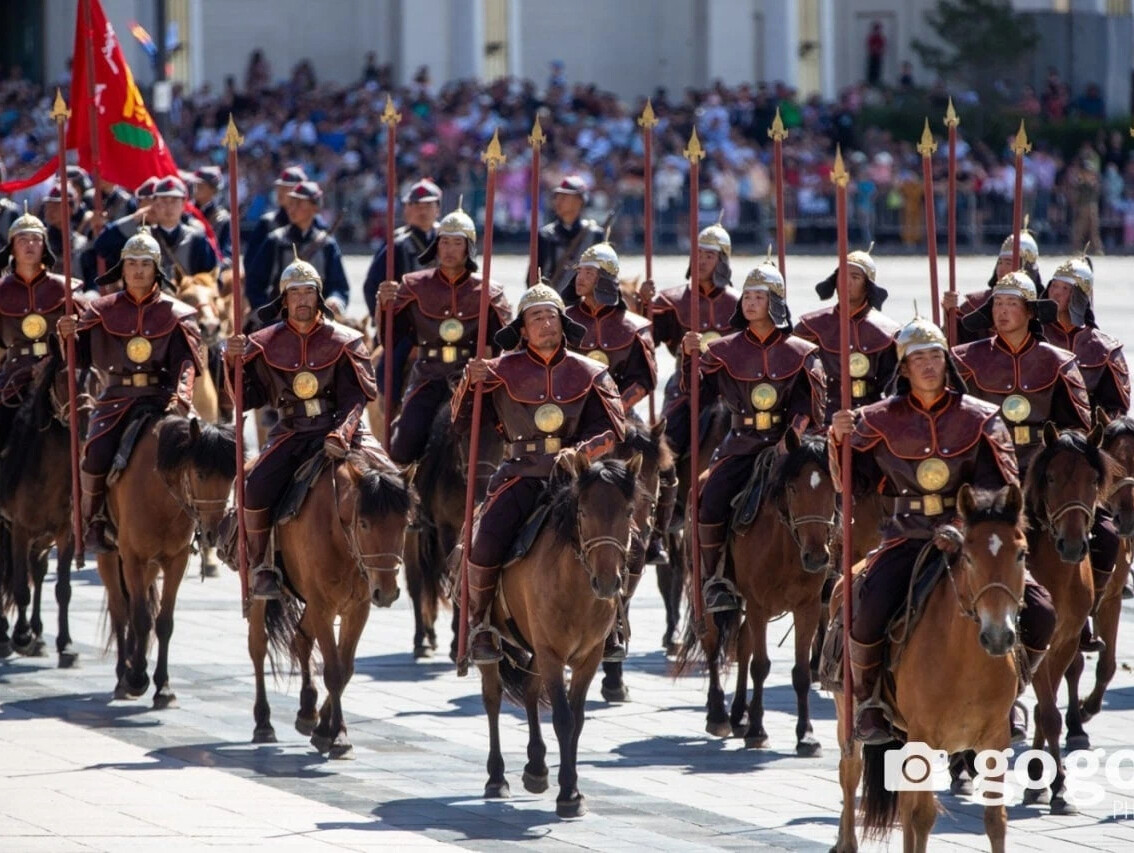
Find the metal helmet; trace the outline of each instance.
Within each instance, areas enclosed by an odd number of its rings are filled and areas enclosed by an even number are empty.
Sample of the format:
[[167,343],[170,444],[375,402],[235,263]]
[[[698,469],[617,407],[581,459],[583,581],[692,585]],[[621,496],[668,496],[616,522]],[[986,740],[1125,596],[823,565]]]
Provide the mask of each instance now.
[[617,279],[620,269],[619,257],[613,247],[607,242],[601,242],[588,247],[582,254],[575,268],[589,267],[596,268],[601,272],[612,278]]
[[[848,253],[847,258],[848,268],[852,266],[860,270],[866,278],[867,301],[871,307],[880,311],[888,298],[888,291],[877,283],[877,266],[871,254],[874,245],[873,241],[866,250],[855,250]],[[820,298],[825,300],[834,296],[838,288],[838,266],[825,280],[816,284],[815,289]]]
[[538,307],[554,307],[559,313],[565,339],[570,346],[578,346],[587,332],[584,327],[567,316],[565,303],[560,295],[547,281],[543,280],[525,291],[518,303],[515,319],[496,333],[493,340],[503,350],[511,350],[517,348],[522,342],[522,333],[525,311]]
[[289,288],[312,286],[321,294],[322,290],[322,280],[317,269],[311,264],[299,258],[297,249],[293,243],[294,260],[282,271],[279,281],[279,290],[282,296]]
[[121,260],[134,259],[151,260],[156,266],[160,268],[162,256],[160,246],[147,227],[143,225],[139,227],[138,231],[127,240],[120,254]]
[[[1039,254],[1038,244],[1034,236],[1026,230],[1020,230],[1020,260],[1023,265],[1033,267],[1038,264]],[[1011,258],[1013,251],[1013,236],[1009,235],[1002,243],[999,253],[998,258]]]
[[[1051,281],[1060,281],[1072,286],[1068,307],[1068,311],[1072,324],[1077,327],[1087,325],[1094,327],[1096,326],[1092,305],[1093,295],[1093,268],[1084,251],[1082,255],[1065,260],[1055,271]],[[1044,296],[1049,292],[1045,289]]]
[[718,251],[727,258],[731,258],[731,240],[730,236],[723,226],[718,223],[703,229],[698,236],[698,248],[702,249]]
[[527,290],[520,298],[517,308],[517,318],[522,318],[526,310],[537,307],[554,307],[562,313],[566,307],[564,301],[555,289],[544,283],[538,283]]
[[[769,313],[774,324],[779,328],[791,327],[790,313],[786,303],[786,288],[785,281],[778,267],[771,257],[770,247],[768,257],[748,273],[742,288],[742,298],[744,292],[767,292],[769,300]],[[748,323],[743,314],[742,300],[738,300],[730,322],[733,327],[739,329],[747,328]]]
[[434,238],[418,257],[419,262],[425,265],[431,265],[436,257],[439,240],[443,236],[460,236],[466,239],[467,248],[466,267],[470,272],[479,269],[476,260],[476,249],[477,233],[474,221],[463,209],[463,196],[458,199],[457,209],[444,216],[437,225]]
[[966,329],[987,334],[987,329],[995,329],[993,309],[995,296],[1013,296],[1022,300],[1033,315],[1029,323],[1029,329],[1033,335],[1039,339],[1043,340],[1043,325],[1056,321],[1058,314],[1057,305],[1052,300],[1040,297],[1032,273],[1022,270],[1009,272],[994,284],[986,301],[976,310],[965,316],[962,322]]
[[1027,273],[1020,271],[1012,271],[999,279],[993,287],[990,298],[1000,295],[1016,296],[1027,303],[1033,303],[1038,297],[1034,282]]
[[14,220],[9,228],[7,236],[8,243],[11,244],[15,237],[21,234],[39,234],[46,242],[47,238],[47,228],[43,221],[27,211],[26,202],[24,213]]
[[899,363],[908,355],[916,352],[934,349],[939,349],[946,353],[949,352],[948,342],[942,330],[930,320],[916,315],[913,320],[904,326],[895,337],[895,344]]
[[877,279],[877,269],[876,264],[870,253],[873,247],[873,242],[867,250],[855,250],[848,253],[847,258],[847,262],[848,266],[854,266],[861,270],[869,282],[876,283]]

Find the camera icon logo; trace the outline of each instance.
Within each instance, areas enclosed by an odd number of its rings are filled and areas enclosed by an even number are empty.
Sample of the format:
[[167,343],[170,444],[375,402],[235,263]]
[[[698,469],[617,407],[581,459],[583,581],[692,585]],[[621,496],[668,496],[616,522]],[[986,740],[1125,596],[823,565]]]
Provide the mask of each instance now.
[[886,789],[892,791],[932,791],[944,787],[944,782],[934,778],[948,770],[948,756],[945,751],[934,749],[924,742],[909,742],[900,748],[889,751],[884,755],[883,768],[883,784]]

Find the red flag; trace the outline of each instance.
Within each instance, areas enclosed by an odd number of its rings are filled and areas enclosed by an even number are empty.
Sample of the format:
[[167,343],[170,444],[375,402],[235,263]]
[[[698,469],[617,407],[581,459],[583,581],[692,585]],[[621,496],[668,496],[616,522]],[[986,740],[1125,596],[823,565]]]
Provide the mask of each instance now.
[[[79,165],[93,172],[89,100],[93,88],[96,110],[100,177],[118,185],[134,188],[151,176],[177,175],[178,171],[171,155],[146,106],[122,53],[118,39],[98,0],[86,0],[90,7],[90,32],[85,31],[83,14],[78,15],[73,53],[71,98],[72,114],[68,129],[67,148],[79,151]],[[93,87],[89,85],[87,52],[92,50],[93,54],[94,79]]]

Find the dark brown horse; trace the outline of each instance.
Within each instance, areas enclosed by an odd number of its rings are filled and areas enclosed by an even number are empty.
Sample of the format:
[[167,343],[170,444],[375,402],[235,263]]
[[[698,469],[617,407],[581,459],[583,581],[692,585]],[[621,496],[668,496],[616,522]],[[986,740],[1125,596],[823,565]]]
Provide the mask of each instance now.
[[[525,645],[533,652],[522,665],[510,659],[481,667],[483,702],[489,718],[490,750],[485,798],[509,796],[500,744],[499,719],[503,693],[526,707],[529,727],[528,761],[523,773],[523,786],[533,794],[547,791],[549,774],[539,720],[539,701],[550,699],[560,752],[556,812],[559,817],[577,817],[586,813],[585,798],[578,792],[577,755],[587,691],[601,660],[604,641],[615,620],[631,538],[641,458],[635,457],[629,463],[608,459],[590,465],[580,453],[572,463],[563,463],[555,477],[563,480],[553,491],[548,521],[525,557],[504,569],[491,617],[493,626],[521,646]],[[572,670],[569,688],[565,680],[565,668]]]
[[[44,654],[43,625],[41,614],[42,595],[52,544],[57,546],[57,573],[55,596],[58,606],[58,630],[56,641],[59,668],[69,668],[79,659],[71,643],[68,613],[71,594],[71,564],[74,552],[71,510],[71,470],[68,417],[63,411],[66,404],[65,373],[57,356],[44,359],[27,399],[21,404],[9,434],[9,449],[0,464],[0,509],[5,521],[0,536],[0,656],[7,656],[6,644],[21,655],[36,656]],[[14,604],[17,614],[12,637],[8,642],[4,612]],[[85,412],[80,416],[80,429],[85,430]]]
[[[906,732],[908,743],[919,742],[944,755],[970,750],[1007,750],[1010,733],[1006,721],[1017,690],[1016,624],[1023,597],[1028,544],[1022,493],[1015,484],[990,493],[975,493],[967,483],[958,491],[957,506],[965,525],[960,557],[932,592],[892,671],[895,725]],[[884,837],[900,816],[906,851],[924,851],[940,807],[933,790],[890,791],[886,785],[886,754],[899,747],[898,742],[862,748],[858,742],[845,745],[842,692],[832,694],[839,717],[838,734],[843,753],[838,770],[844,798],[836,850],[842,853],[858,849],[854,829],[855,796],[859,783],[863,779],[861,810],[866,837]],[[984,824],[993,851],[1004,851],[1007,812],[1002,802],[985,806]],[[830,616],[842,607],[841,581],[831,599]]]
[[[1032,681],[1036,699],[1034,749],[1048,748],[1058,769],[1049,790],[1052,814],[1072,814],[1078,810],[1064,798],[1064,774],[1060,746],[1062,719],[1056,703],[1057,689],[1078,652],[1079,634],[1093,603],[1093,577],[1089,556],[1089,539],[1097,503],[1108,495],[1122,471],[1116,460],[1101,448],[1104,427],[1097,423],[1086,436],[1076,430],[1059,431],[1049,423],[1043,430],[1043,447],[1030,466],[1025,487],[1025,498],[1031,526],[1029,567],[1035,579],[1049,591],[1056,611],[1056,626],[1049,648]],[[1024,793],[1024,803],[1043,802],[1048,792],[1030,786]],[[1039,778],[1039,762],[1032,763],[1033,779]]]
[[[107,506],[117,533],[117,552],[98,556],[98,569],[105,588],[111,626],[117,642],[118,658],[115,698],[135,698],[148,689],[147,654],[151,631],[157,631],[158,659],[154,674],[154,708],[174,707],[176,698],[168,683],[168,657],[176,595],[186,567],[195,532],[208,546],[216,545],[217,529],[223,516],[236,471],[235,442],[232,427],[206,424],[197,419],[153,412],[154,424],[145,424],[125,470],[109,485]],[[159,573],[162,577],[160,599],[156,591]]]
[[1113,457],[1124,470],[1126,475],[1114,483],[1104,502],[1112,513],[1122,541],[1117,561],[1098,606],[1094,621],[1096,632],[1107,645],[1099,654],[1095,669],[1095,682],[1090,694],[1079,702],[1079,680],[1084,667],[1083,654],[1076,653],[1066,674],[1068,690],[1068,708],[1066,716],[1068,750],[1090,749],[1090,740],[1082,726],[1100,712],[1106,688],[1116,672],[1118,628],[1121,611],[1123,587],[1134,555],[1131,545],[1134,534],[1134,464],[1134,418],[1124,416],[1111,420],[1100,410],[1096,412],[1096,421],[1104,426],[1102,448]]
[[[294,593],[284,603],[253,601],[249,614],[249,650],[255,668],[256,686],[254,743],[276,742],[264,685],[264,660],[270,641],[273,651],[286,653],[301,672],[300,708],[295,721],[296,730],[309,737],[318,751],[332,758],[347,758],[352,751],[342,709],[342,693],[353,674],[356,650],[372,606],[389,607],[399,596],[397,580],[411,505],[411,493],[402,478],[363,452],[352,453],[345,459],[326,465],[295,518],[276,526],[276,548],[281,553],[288,586]],[[317,689],[312,681],[311,658],[315,642],[323,659],[326,700],[317,712]],[[336,638],[335,619],[341,620]]]
[[[835,524],[835,491],[829,474],[826,439],[816,436],[799,437],[793,429],[785,432],[783,452],[770,448],[769,471],[760,508],[750,526],[731,536],[726,555],[735,571],[736,585],[745,602],[745,612],[734,611],[716,614],[702,643],[709,670],[706,731],[724,737],[743,731],[746,748],[766,748],[769,740],[763,725],[763,686],[771,667],[765,640],[769,621],[783,613],[793,614],[796,656],[791,678],[797,697],[797,753],[802,756],[817,755],[820,747],[812,732],[809,709],[811,643],[822,615],[821,594],[831,556],[830,542]],[[737,685],[730,715],[726,708],[719,676],[735,641],[737,650]],[[754,688],[750,705],[747,686],[749,661]],[[748,724],[742,724],[747,711]]]

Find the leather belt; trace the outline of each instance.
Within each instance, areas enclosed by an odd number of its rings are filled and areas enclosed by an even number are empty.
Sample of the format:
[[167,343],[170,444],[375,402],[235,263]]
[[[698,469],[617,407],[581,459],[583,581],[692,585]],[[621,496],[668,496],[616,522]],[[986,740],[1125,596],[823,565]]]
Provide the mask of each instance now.
[[132,373],[134,374],[109,376],[107,385],[111,387],[123,386],[142,387],[158,385],[160,382],[160,378],[157,374],[143,373]]
[[292,405],[281,406],[279,410],[281,416],[286,418],[299,417],[313,418],[329,410],[328,402],[321,398],[314,398]]
[[562,446],[562,440],[558,437],[553,436],[547,438],[528,441],[509,442],[504,445],[504,459],[519,459],[531,454],[549,455],[558,453]]
[[466,360],[472,357],[472,348],[458,347],[454,345],[446,345],[438,348],[429,348],[421,351],[421,355],[424,359],[434,361],[440,361],[443,363],[454,363],[460,360]]
[[40,357],[48,354],[48,343],[42,342],[33,342],[30,346],[15,348],[16,355],[23,356],[30,355]]
[[733,429],[753,429],[759,431],[768,430],[782,422],[782,415],[778,413],[764,412],[758,412],[751,416],[733,414],[731,418],[731,425]]
[[883,496],[883,506],[890,515],[900,515],[917,514],[929,517],[940,515],[946,509],[954,507],[956,503],[955,497],[936,494],[929,494],[918,496],[901,496],[895,497]]
[[1011,432],[1014,445],[1018,446],[1034,444],[1039,438],[1040,432],[1040,428],[1026,424],[1013,424],[1011,427]]

